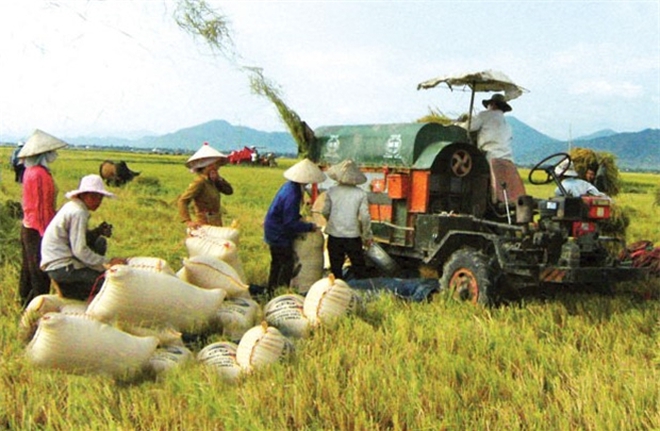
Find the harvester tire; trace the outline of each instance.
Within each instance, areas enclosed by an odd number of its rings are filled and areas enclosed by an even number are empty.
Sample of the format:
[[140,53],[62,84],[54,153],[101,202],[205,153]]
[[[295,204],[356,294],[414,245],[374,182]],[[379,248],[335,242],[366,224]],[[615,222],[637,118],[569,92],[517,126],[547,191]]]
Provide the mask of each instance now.
[[461,248],[453,253],[443,266],[442,273],[440,280],[441,291],[449,292],[452,297],[457,300],[470,302],[474,304],[489,305],[493,304],[493,297],[495,285],[492,266],[488,257],[483,253],[472,248]]

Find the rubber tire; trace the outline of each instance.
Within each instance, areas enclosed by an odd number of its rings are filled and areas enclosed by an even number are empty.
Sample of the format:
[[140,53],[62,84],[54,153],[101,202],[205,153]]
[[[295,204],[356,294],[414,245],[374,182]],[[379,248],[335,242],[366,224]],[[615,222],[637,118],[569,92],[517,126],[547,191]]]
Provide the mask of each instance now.
[[440,282],[441,291],[449,292],[452,297],[458,300],[470,302],[474,304],[489,305],[493,304],[494,294],[494,285],[493,269],[489,258],[483,253],[472,248],[462,248],[453,253],[443,266]]

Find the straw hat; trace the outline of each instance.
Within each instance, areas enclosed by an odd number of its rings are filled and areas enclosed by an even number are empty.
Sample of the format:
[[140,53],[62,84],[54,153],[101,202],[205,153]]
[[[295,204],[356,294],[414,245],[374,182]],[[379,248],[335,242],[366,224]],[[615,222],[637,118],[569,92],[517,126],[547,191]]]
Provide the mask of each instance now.
[[486,99],[482,101],[483,107],[487,108],[489,104],[494,103],[502,112],[508,112],[512,110],[512,108],[507,102],[503,94],[495,93],[490,99]]
[[554,168],[554,172],[556,176],[571,177],[577,177],[579,176],[574,167],[573,162],[566,159]]
[[286,179],[298,183],[305,184],[322,182],[326,179],[326,175],[309,159],[305,158],[289,168],[283,174]]
[[347,159],[338,164],[332,166],[327,172],[328,177],[342,184],[351,185],[357,185],[365,183],[367,180],[366,176],[361,172],[353,160]]
[[68,146],[67,143],[44,132],[38,129],[36,129],[18,153],[18,158],[24,158],[29,157],[52,151]]
[[219,161],[225,164],[228,162],[228,156],[216,150],[210,146],[208,142],[204,142],[200,149],[191,156],[186,162],[186,166],[192,170],[203,168]]
[[114,194],[105,190],[104,184],[102,179],[99,175],[93,174],[82,177],[78,188],[79,189],[67,192],[65,196],[69,199],[73,198],[82,193],[95,193],[103,195],[109,197],[113,198],[116,196]]

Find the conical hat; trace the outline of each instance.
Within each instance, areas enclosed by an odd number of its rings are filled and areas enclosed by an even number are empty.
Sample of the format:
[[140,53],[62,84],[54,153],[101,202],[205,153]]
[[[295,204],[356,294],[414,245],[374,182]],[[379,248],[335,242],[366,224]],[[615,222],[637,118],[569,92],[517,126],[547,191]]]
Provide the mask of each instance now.
[[357,185],[365,183],[367,180],[366,176],[361,172],[353,160],[347,159],[336,165],[334,165],[329,169],[327,173],[330,178],[342,184],[353,185]]
[[228,160],[228,156],[216,150],[209,145],[208,142],[204,142],[200,149],[195,153],[187,160],[186,165],[189,168],[199,168],[204,167],[221,160],[226,161]]
[[573,162],[566,159],[556,166],[554,170],[555,175],[559,176],[568,177],[580,177],[574,167]]
[[18,155],[19,158],[24,158],[33,156],[62,148],[68,146],[67,143],[44,132],[38,129],[36,129],[21,149]]
[[283,173],[284,177],[289,180],[297,183],[306,184],[323,182],[326,177],[319,167],[310,160],[305,158],[292,166]]

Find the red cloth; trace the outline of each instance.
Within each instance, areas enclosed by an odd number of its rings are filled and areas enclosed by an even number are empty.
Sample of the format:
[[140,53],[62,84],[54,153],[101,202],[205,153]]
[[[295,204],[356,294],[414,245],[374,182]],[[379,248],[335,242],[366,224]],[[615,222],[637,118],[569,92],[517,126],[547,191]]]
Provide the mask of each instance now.
[[56,212],[56,188],[51,173],[44,167],[39,165],[26,168],[23,179],[23,195],[22,202],[24,215],[23,220],[23,224],[27,227],[37,230],[42,237],[47,226],[53,218]]

